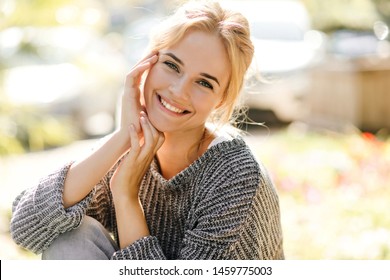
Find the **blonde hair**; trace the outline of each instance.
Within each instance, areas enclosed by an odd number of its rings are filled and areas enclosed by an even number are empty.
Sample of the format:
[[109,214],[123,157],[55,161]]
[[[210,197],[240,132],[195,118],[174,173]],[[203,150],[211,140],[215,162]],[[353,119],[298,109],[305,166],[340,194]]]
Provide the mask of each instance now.
[[220,105],[215,110],[210,117],[210,121],[215,124],[222,125],[235,122],[235,114],[239,109],[237,107],[241,90],[243,86],[245,74],[251,63],[254,51],[253,45],[250,39],[250,31],[247,19],[241,13],[223,9],[218,2],[208,1],[191,1],[180,7],[174,14],[163,21],[152,34],[149,47],[150,51],[157,51],[172,46],[180,41],[186,34],[190,30],[198,30],[214,34],[220,37],[225,47],[231,66],[230,78]]

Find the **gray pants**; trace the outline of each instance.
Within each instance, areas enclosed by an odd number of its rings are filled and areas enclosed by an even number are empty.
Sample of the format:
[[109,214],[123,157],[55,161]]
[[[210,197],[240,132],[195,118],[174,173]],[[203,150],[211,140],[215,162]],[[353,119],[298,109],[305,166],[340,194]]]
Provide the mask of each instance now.
[[115,251],[119,250],[118,246],[100,222],[86,215],[83,219],[82,224],[77,228],[71,231],[62,234],[55,240],[53,242],[48,249],[43,252],[42,256],[42,260],[109,260]]

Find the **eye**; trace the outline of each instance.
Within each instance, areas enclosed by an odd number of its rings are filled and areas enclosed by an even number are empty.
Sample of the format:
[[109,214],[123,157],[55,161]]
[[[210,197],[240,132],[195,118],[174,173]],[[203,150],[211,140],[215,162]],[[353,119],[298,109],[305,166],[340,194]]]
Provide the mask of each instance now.
[[213,87],[208,81],[204,80],[200,80],[198,83],[202,86],[210,89],[213,89]]
[[179,73],[180,71],[179,67],[174,63],[169,61],[166,61],[163,63],[173,70]]

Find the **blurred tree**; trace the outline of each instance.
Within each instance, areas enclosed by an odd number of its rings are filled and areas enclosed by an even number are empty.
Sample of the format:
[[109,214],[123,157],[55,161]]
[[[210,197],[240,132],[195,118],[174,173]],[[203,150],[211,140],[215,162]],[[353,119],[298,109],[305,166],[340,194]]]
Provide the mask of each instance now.
[[21,27],[26,26],[54,26],[66,24],[77,25],[88,25],[90,26],[97,25],[97,27],[105,27],[105,18],[104,1],[98,0],[2,0],[6,4],[0,3],[0,30],[8,27],[17,26]]
[[109,20],[105,17],[111,16],[117,11],[121,11],[126,16],[133,17],[130,9],[135,7],[149,11],[150,13],[165,14],[170,12],[183,2],[188,0],[0,0],[0,30],[8,27],[17,26],[54,26],[66,24],[79,25],[90,24],[87,22],[93,20],[97,17],[99,13],[102,18],[100,21],[104,29],[104,20]]
[[77,132],[68,117],[54,117],[49,114],[31,106],[16,105],[2,100],[0,103],[0,156],[31,151],[38,151],[54,147],[62,146],[70,143],[78,138]]
[[4,18],[0,23],[0,29],[3,28],[13,26],[24,26],[33,25],[37,26],[44,25],[57,25],[58,23],[56,19],[56,9],[62,6],[73,2],[73,0],[10,0],[6,0],[3,5],[3,11],[7,9],[7,13],[5,13]]
[[375,5],[376,9],[378,13],[382,18],[383,21],[386,22],[387,25],[390,26],[390,1],[388,0],[372,0]]
[[[373,1],[367,0],[329,0],[325,1],[313,0],[301,0],[305,5],[311,15],[312,19],[313,28],[321,30],[328,33],[341,29],[364,30],[372,30],[373,24],[376,20],[380,19],[380,17]],[[388,8],[390,14],[389,0],[375,0],[376,2],[380,2]]]

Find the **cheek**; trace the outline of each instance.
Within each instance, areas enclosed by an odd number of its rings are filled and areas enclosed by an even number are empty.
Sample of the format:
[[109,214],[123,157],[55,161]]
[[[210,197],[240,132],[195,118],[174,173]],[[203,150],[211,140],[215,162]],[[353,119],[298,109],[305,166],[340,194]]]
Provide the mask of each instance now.
[[214,98],[205,98],[204,93],[202,93],[198,95],[196,94],[192,95],[192,103],[197,112],[197,113],[201,114],[203,119],[207,119],[210,114],[214,111],[219,103],[219,101]]
[[169,79],[168,80],[168,75],[163,71],[159,65],[154,66],[149,72],[144,85],[144,92],[147,94],[154,90],[167,86]]

